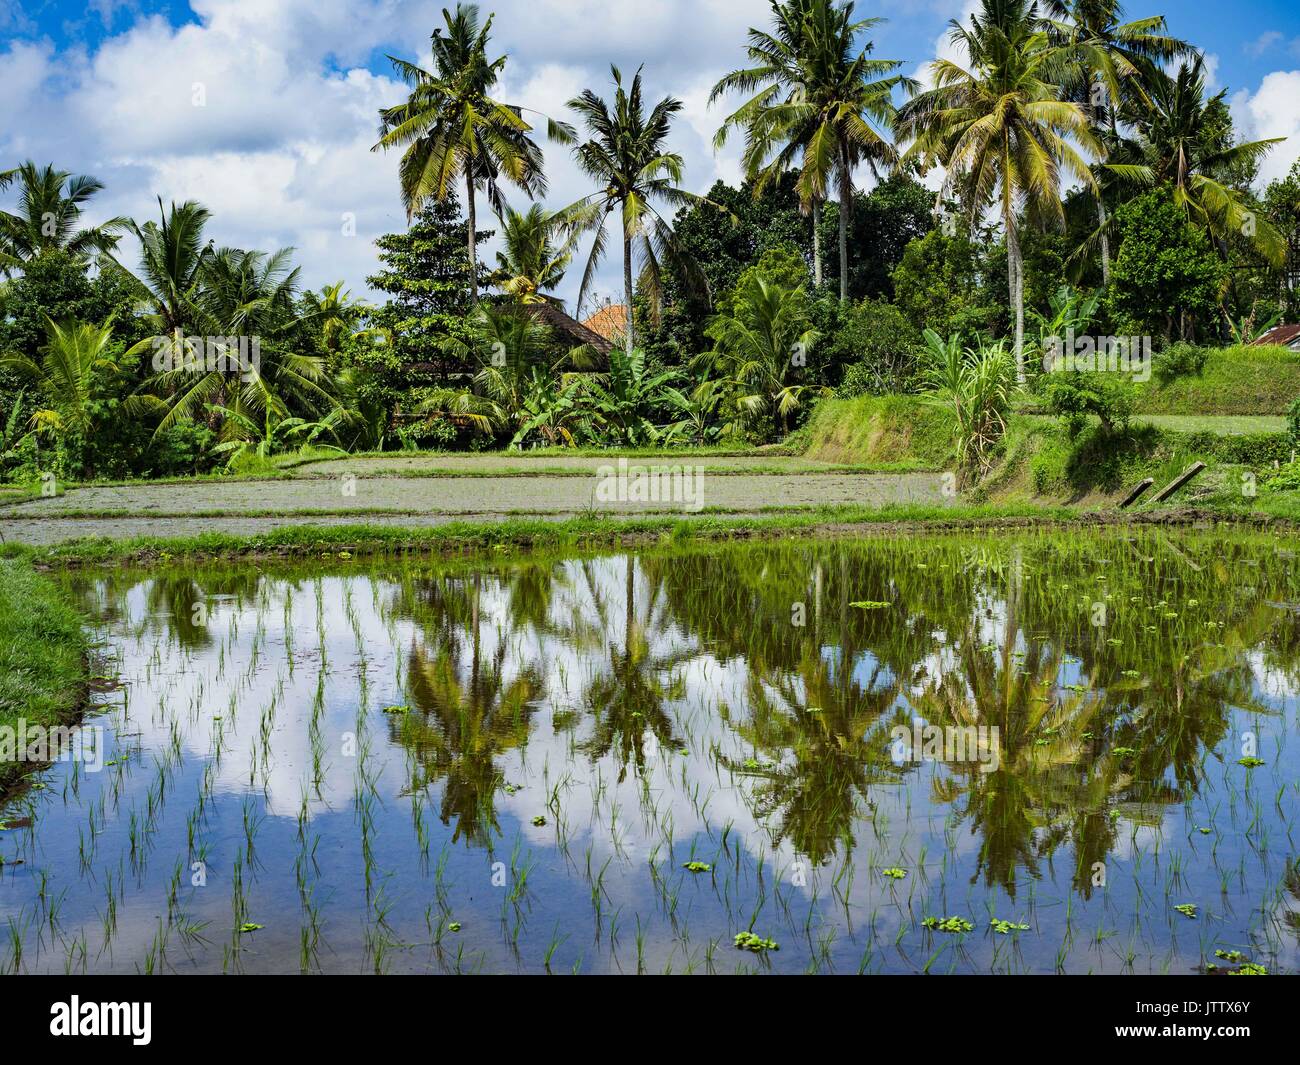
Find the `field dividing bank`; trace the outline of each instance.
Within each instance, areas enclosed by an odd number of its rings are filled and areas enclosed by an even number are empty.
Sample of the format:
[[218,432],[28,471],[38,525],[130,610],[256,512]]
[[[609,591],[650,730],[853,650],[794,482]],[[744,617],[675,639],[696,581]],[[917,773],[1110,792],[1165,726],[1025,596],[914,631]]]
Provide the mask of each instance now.
[[11,538],[0,544],[0,558],[22,558],[50,568],[165,562],[181,559],[201,561],[335,557],[344,559],[386,555],[463,556],[514,549],[588,549],[727,540],[880,538],[971,531],[992,535],[1034,529],[1146,528],[1256,530],[1292,545],[1300,543],[1300,516],[1186,507],[1147,512],[1085,511],[1070,507],[1002,504],[892,505],[878,508],[830,507],[772,515],[697,515],[690,518],[659,516],[510,517],[499,520],[454,520],[416,525],[398,519],[360,523],[328,518],[307,523],[269,519],[186,519],[168,523],[164,531],[126,537],[124,524],[81,522],[87,534],[75,539],[27,543]]
[[580,515],[599,516],[657,515],[684,519],[703,514],[756,515],[829,507],[944,506],[952,504],[941,475],[927,474],[823,474],[811,477],[798,474],[735,474],[719,478],[685,477],[684,493],[673,496],[668,490],[680,486],[665,477],[659,498],[646,498],[627,483],[601,484],[596,477],[474,477],[435,479],[416,477],[368,477],[263,481],[218,481],[85,487],[8,506],[0,514],[0,530],[6,542],[50,544],[89,535],[122,538],[171,535],[188,536],[207,530],[249,535],[286,525],[349,522],[400,523],[415,526],[453,521],[495,521],[513,517],[568,518]]

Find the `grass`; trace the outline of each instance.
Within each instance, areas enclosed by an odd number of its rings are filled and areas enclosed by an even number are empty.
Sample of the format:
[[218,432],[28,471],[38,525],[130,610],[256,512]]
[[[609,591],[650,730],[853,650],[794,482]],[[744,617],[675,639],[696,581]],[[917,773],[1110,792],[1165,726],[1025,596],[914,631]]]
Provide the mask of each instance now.
[[1071,508],[1019,503],[960,506],[894,504],[878,508],[850,506],[820,507],[769,518],[741,517],[684,519],[680,517],[638,518],[580,517],[567,520],[509,519],[494,523],[460,522],[416,528],[362,524],[331,526],[286,526],[249,536],[214,532],[191,537],[147,536],[127,539],[83,538],[45,547],[14,543],[0,544],[0,559],[23,559],[51,566],[254,556],[308,557],[326,553],[372,554],[409,551],[460,554],[520,547],[575,547],[671,539],[680,542],[775,536],[804,531],[850,528],[866,533],[875,528],[921,525],[950,529],[996,524],[1065,523],[1096,519]]
[[[1000,502],[1052,502],[1098,506],[1110,504],[1148,476],[1161,487],[1198,460],[1209,468],[1175,496],[1171,502],[1225,505],[1234,512],[1258,500],[1245,497],[1242,488],[1251,478],[1261,482],[1277,463],[1287,463],[1294,445],[1287,433],[1265,432],[1224,433],[1204,426],[1214,419],[1184,418],[1179,429],[1144,423],[1144,418],[1135,417],[1127,430],[1105,435],[1095,421],[1072,438],[1060,421],[1036,415],[1015,415],[1011,419],[1001,458],[975,497]],[[1250,428],[1251,420],[1241,419],[1241,428]]]
[[[0,727],[17,730],[20,722],[45,728],[72,722],[82,704],[87,684],[87,641],[79,614],[63,599],[55,585],[22,560],[0,560]],[[0,791],[9,787],[32,767],[20,761],[0,761]]]
[[1154,380],[1137,387],[1134,410],[1138,414],[1185,415],[1283,415],[1300,394],[1300,354],[1281,347],[1231,347],[1210,350],[1202,374],[1195,377],[1180,377],[1164,386]]
[[1208,432],[1223,435],[1247,435],[1267,433],[1284,433],[1287,429],[1286,417],[1279,415],[1175,415],[1137,414],[1131,419],[1134,424],[1146,424],[1178,432]]
[[828,399],[819,403],[800,435],[806,442],[805,458],[840,464],[871,465],[880,470],[889,469],[896,472],[941,470],[949,464],[953,453],[953,419],[946,409],[915,396],[864,396],[852,399]]

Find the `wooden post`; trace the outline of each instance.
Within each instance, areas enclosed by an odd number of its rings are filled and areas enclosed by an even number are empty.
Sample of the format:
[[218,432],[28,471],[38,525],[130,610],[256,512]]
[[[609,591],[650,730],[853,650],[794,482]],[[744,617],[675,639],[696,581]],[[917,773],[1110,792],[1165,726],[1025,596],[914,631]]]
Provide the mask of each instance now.
[[1156,502],[1163,502],[1197,475],[1206,468],[1204,463],[1199,461],[1194,463],[1173,481],[1159,492],[1154,498]]
[[1119,505],[1119,509],[1126,509],[1139,499],[1154,483],[1153,478],[1148,477],[1140,482]]

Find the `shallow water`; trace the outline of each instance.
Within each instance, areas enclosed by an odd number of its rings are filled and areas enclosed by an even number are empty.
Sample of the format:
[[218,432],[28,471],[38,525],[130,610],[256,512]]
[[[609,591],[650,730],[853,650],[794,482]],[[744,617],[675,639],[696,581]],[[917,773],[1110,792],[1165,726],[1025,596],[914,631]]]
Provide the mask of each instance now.
[[[475,564],[330,559],[311,566],[77,574],[64,577],[96,618],[116,685],[98,696],[102,762],[58,763],[0,812],[0,966],[6,971],[485,971],[1196,972],[1254,963],[1284,973],[1300,963],[1300,756],[1296,742],[1300,662],[1300,579],[1293,542],[1252,535],[1072,533],[706,546],[565,558],[509,554]],[[780,949],[739,950],[734,937],[749,930]],[[949,916],[970,924],[967,932],[925,927]]]

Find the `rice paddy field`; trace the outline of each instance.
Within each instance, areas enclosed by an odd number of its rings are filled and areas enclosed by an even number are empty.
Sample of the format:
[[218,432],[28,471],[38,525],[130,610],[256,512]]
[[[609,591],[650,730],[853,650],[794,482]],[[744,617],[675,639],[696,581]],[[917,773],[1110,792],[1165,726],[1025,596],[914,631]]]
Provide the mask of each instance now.
[[66,571],[57,579],[90,616],[100,655],[91,757],[55,764],[0,809],[0,969],[8,973],[451,972],[1289,973],[1300,967],[1300,581],[1295,540],[1248,532],[1077,531],[653,547],[636,553],[514,554],[469,561],[337,557],[300,564]]

